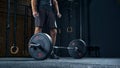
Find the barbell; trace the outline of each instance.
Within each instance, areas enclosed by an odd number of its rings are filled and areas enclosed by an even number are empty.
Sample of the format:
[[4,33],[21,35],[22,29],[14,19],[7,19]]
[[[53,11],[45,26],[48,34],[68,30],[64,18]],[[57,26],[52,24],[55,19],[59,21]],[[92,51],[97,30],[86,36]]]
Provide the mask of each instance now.
[[53,48],[58,49],[67,49],[70,56],[74,58],[81,58],[85,56],[87,50],[86,47],[86,43],[81,39],[76,39],[70,42],[68,47],[62,47],[56,46],[52,46],[52,40],[50,36],[48,34],[44,33],[36,33],[38,34],[34,34],[30,39],[28,45],[28,49],[29,53],[34,59],[41,60],[47,59],[50,55],[53,49]]

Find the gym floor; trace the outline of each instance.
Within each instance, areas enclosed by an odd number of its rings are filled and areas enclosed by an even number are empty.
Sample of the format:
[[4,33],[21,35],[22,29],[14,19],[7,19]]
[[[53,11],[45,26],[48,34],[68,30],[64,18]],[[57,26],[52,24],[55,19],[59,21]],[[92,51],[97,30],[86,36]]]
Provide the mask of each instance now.
[[84,58],[80,59],[66,58],[61,58],[57,60],[58,59],[48,59],[41,61],[35,60],[32,58],[0,58],[0,68],[120,68],[120,59],[116,58]]

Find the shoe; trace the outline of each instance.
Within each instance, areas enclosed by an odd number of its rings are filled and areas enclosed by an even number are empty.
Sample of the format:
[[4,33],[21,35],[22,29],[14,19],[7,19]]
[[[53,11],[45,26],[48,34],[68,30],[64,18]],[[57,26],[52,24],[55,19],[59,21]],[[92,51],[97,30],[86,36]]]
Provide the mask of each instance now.
[[48,58],[55,59],[59,59],[59,56],[55,55],[57,54],[51,53],[50,57]]

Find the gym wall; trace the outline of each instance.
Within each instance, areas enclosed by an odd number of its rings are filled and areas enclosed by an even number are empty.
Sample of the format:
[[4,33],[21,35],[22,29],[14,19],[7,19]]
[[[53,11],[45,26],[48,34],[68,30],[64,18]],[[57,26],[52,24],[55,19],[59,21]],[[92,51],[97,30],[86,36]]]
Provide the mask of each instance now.
[[[0,0],[0,6],[1,4],[0,9],[0,31],[1,29],[0,38],[0,57],[15,57],[20,56],[18,57],[23,56],[28,56],[27,47],[27,42],[33,33],[32,28],[31,28],[33,24],[32,21],[31,10],[28,2],[26,1],[28,0],[18,0],[17,4],[17,8],[18,9],[14,10],[15,6],[13,5],[15,5],[14,0],[11,0],[10,6],[10,10],[7,10],[7,0]],[[6,36],[7,28],[6,30],[7,24],[7,20],[8,22],[7,16],[8,14],[6,13],[10,12],[10,19],[9,24],[10,22],[9,28],[10,26],[9,30],[10,28],[9,32],[10,31],[8,35],[9,37],[9,45],[6,45],[7,42],[6,41],[7,37]],[[15,43],[16,42],[16,46],[20,49],[19,50],[17,54],[12,54],[10,49],[12,45],[13,46]],[[14,22],[15,24],[14,20],[15,20],[14,14],[16,11],[16,32],[14,30]],[[16,41],[15,40],[14,42],[14,37],[16,37]],[[16,34],[14,35],[15,32]]]
[[[80,2],[78,1],[74,1],[62,0],[58,2],[59,4],[60,11],[62,15],[62,18],[60,19],[57,18],[58,32],[57,38],[57,42],[56,46],[62,46],[66,47],[69,46],[70,41],[74,40],[75,39],[79,39],[80,37]],[[61,49],[57,49],[57,54],[63,57],[68,57],[69,56],[68,51],[69,50]]]
[[119,44],[120,38],[120,32],[119,28],[120,30],[119,24],[120,26],[120,4],[119,0],[92,0],[89,7],[90,11],[89,13],[90,15],[89,14],[90,22],[90,36],[91,44],[89,45],[94,46],[98,46],[100,47],[101,57],[110,57],[119,58],[120,56],[120,52],[119,54],[120,48],[119,50],[120,46],[120,42]]

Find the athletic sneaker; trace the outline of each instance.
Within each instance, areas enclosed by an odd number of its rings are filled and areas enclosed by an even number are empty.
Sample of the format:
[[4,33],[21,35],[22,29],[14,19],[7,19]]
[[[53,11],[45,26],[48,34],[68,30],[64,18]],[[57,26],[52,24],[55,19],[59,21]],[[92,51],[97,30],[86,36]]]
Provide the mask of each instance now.
[[55,53],[51,53],[50,57],[48,58],[55,59],[59,59],[59,55],[58,57]]

